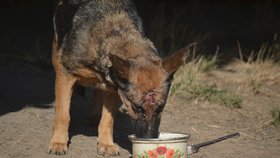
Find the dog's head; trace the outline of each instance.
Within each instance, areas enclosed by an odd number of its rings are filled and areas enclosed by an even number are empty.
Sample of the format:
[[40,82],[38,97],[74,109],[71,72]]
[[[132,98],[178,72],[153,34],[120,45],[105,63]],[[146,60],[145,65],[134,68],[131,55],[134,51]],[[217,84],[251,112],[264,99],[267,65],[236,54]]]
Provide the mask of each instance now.
[[111,72],[118,87],[118,93],[123,103],[127,107],[129,115],[133,118],[134,122],[134,127],[137,137],[146,138],[153,138],[157,137],[159,125],[160,123],[162,110],[164,109],[173,77],[174,74],[179,67],[183,64],[183,60],[186,53],[185,49],[182,49],[167,58],[155,61],[141,57],[137,57],[132,59],[125,59],[119,56],[113,55],[109,56],[112,63]]

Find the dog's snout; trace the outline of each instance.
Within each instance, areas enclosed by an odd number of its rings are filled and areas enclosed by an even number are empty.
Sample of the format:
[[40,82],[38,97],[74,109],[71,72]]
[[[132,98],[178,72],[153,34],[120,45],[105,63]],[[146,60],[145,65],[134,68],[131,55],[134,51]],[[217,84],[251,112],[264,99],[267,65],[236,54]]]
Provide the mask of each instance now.
[[137,119],[133,121],[134,131],[137,137],[140,138],[157,138],[158,136],[158,132],[160,121],[160,117],[158,116],[153,116],[152,119],[148,119],[147,115],[143,114],[142,116]]

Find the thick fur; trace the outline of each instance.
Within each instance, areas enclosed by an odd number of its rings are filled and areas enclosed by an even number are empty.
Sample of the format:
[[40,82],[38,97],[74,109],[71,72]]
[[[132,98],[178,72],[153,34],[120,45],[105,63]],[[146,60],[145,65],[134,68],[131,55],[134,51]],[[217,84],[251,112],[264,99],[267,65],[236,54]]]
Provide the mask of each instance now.
[[64,154],[67,152],[68,132],[70,117],[69,111],[71,97],[74,85],[79,84],[85,86],[90,86],[98,89],[98,102],[103,104],[101,120],[98,129],[98,153],[106,155],[118,155],[119,151],[113,140],[113,129],[114,117],[116,110],[116,104],[119,99],[125,104],[132,119],[136,121],[135,128],[139,135],[145,137],[155,137],[158,131],[161,113],[164,107],[174,72],[179,68],[185,55],[185,50],[180,50],[172,56],[166,59],[162,59],[158,54],[153,44],[150,40],[146,39],[143,32],[142,23],[136,12],[133,4],[128,0],[58,0],[54,19],[54,34],[52,58],[54,68],[56,73],[55,90],[55,102],[56,108],[54,129],[49,148],[49,152],[57,154]]

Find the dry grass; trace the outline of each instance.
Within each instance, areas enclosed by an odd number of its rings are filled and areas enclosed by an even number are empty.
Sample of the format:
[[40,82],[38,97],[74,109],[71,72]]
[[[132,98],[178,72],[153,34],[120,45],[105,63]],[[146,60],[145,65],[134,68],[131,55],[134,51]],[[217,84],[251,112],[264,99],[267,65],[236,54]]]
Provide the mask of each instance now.
[[264,62],[258,63],[260,62],[245,63],[240,61],[236,61],[234,65],[236,71],[240,72],[243,75],[241,75],[237,78],[234,79],[234,82],[239,85],[242,85],[243,88],[242,88],[244,92],[248,91],[248,90],[254,93],[255,94],[259,94],[266,84],[267,85],[271,85],[279,83],[280,79],[280,75],[279,70],[280,72],[280,67],[272,61],[270,60]]
[[235,61],[234,66],[236,71],[240,72],[244,75],[240,75],[238,79],[235,81],[239,84],[246,85],[242,88],[248,89],[254,93],[254,94],[258,94],[260,93],[263,86],[267,85],[271,85],[276,83],[280,81],[280,67],[279,63],[280,55],[280,50],[279,48],[280,42],[277,38],[277,34],[276,34],[273,39],[272,43],[263,43],[257,51],[253,50],[251,52],[249,56],[247,57],[242,54],[246,54],[246,51],[245,53],[243,52],[239,42],[237,42],[239,55],[240,55],[240,59]]
[[[280,84],[280,67],[278,59],[280,54],[278,50],[273,48],[275,46],[267,43],[260,46],[260,48],[256,51],[252,51],[250,56],[246,57],[241,49],[241,45],[238,41],[238,44],[240,59],[236,60],[228,65],[235,73],[224,73],[221,70],[219,76],[223,78],[211,80],[214,78],[208,77],[210,73],[217,68],[217,55],[210,58],[206,58],[202,56],[194,57],[191,61],[186,63],[176,74],[175,80],[171,88],[170,94],[173,95],[185,96],[192,99],[205,100],[221,104],[228,107],[235,108],[240,108],[242,103],[242,98],[237,93],[241,92],[241,94],[247,96],[250,92],[256,95],[260,93],[268,93],[271,95],[275,96],[274,92],[270,91],[271,85]],[[195,52],[195,47],[192,54],[196,54]],[[227,69],[227,65],[226,67],[222,69]]]
[[217,54],[214,57],[208,58],[201,56],[195,58],[189,62],[188,62],[181,68],[180,68],[176,74],[175,79],[172,85],[170,93],[172,95],[183,96],[190,99],[197,100],[207,101],[220,104],[230,108],[241,108],[242,98],[233,91],[225,88],[220,88],[215,85],[209,85],[210,82],[207,81],[207,77],[204,76],[213,69],[214,71],[217,67]]

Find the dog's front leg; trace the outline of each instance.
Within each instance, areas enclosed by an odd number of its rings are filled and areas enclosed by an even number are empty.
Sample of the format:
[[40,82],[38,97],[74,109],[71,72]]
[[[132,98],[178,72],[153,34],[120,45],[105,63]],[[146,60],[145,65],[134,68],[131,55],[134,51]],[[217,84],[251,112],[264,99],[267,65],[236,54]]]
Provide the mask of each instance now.
[[116,107],[116,103],[118,100],[118,96],[115,94],[107,92],[102,92],[103,94],[103,101],[102,116],[99,124],[98,131],[98,149],[97,149],[99,154],[110,156],[114,156],[119,155],[119,150],[118,146],[114,143],[113,138],[113,131],[114,117],[117,109]]
[[49,153],[52,153],[60,155],[62,154],[66,154],[67,150],[68,136],[68,132],[70,120],[70,102],[72,94],[72,90],[73,86],[75,83],[76,79],[70,75],[66,74],[65,73],[60,67],[56,67],[56,71],[55,92],[55,118],[54,125],[53,134],[49,147]]

